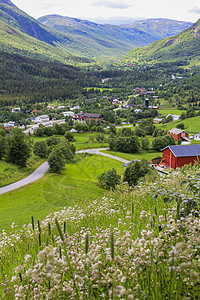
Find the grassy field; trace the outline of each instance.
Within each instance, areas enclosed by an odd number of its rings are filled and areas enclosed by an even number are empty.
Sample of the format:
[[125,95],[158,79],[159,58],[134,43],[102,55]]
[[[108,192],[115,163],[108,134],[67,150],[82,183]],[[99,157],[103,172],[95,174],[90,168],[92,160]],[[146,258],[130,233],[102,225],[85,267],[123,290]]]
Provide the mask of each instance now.
[[200,130],[200,116],[196,116],[198,117],[194,117],[183,120],[178,121],[170,122],[165,125],[164,124],[160,124],[156,125],[157,127],[165,130],[169,130],[178,125],[176,124],[183,123],[184,123],[185,127],[185,129],[189,134],[193,134],[199,132]]
[[0,195],[0,230],[4,229],[8,230],[12,222],[14,222],[19,225],[23,223],[29,223],[32,215],[36,218],[43,219],[48,214],[55,211],[60,210],[64,207],[77,205],[82,206],[87,205],[90,201],[103,196],[104,190],[97,185],[97,176],[103,172],[114,167],[120,175],[122,174],[124,169],[122,163],[115,160],[100,156],[94,155],[96,156],[88,156],[73,164],[66,165],[66,169],[61,175],[49,174],[48,173],[40,180],[26,187],[26,186],[18,190]]
[[169,114],[180,115],[182,114],[180,113],[186,112],[184,110],[180,110],[175,108],[168,108],[170,109],[167,108],[165,109],[159,109],[159,113],[164,115],[165,116]]
[[145,159],[149,162],[154,158],[158,156],[162,156],[162,152],[158,152],[153,150],[146,151],[140,152],[142,153],[138,153],[132,154],[128,153],[116,152],[107,150],[105,151],[101,151],[112,155],[117,156],[124,159],[131,161],[135,159],[140,159],[138,160]]
[[36,156],[32,156],[28,161],[27,166],[26,168],[22,168],[12,164],[7,163],[3,161],[0,161],[0,187],[7,185],[22,179],[30,174],[45,161]]

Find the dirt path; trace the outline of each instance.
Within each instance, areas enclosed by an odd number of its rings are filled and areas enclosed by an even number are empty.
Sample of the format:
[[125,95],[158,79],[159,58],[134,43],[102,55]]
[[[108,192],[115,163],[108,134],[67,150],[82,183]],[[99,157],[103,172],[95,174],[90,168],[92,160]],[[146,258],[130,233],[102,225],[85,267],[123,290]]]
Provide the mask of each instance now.
[[[45,163],[44,163],[39,167],[32,173],[28,176],[19,181],[16,182],[6,186],[0,188],[0,194],[3,194],[14,190],[29,184],[36,181],[44,176],[47,171],[48,171],[49,167],[47,160]],[[76,153],[89,153],[93,154],[100,155],[114,159],[122,162],[123,163],[128,163],[129,161],[116,156],[101,152],[100,151],[104,150],[108,150],[108,148],[102,148],[98,149],[91,149],[76,151]]]

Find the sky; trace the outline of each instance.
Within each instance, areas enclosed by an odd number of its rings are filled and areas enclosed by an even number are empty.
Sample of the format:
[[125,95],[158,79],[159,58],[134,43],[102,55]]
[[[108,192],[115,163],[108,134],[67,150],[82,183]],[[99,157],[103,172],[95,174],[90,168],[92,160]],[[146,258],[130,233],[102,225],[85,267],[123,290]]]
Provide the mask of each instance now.
[[200,17],[200,0],[124,0],[26,0],[11,0],[14,4],[34,18],[38,18],[45,15],[53,14],[89,20],[99,23],[109,23],[114,24],[131,23],[131,21],[152,18],[166,18],[181,21],[185,21],[196,22]]

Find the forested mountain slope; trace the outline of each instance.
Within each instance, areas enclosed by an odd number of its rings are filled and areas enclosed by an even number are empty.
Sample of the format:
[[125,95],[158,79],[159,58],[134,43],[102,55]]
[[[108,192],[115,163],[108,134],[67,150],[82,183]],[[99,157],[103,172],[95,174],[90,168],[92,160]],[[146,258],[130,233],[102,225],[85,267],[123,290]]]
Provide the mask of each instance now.
[[184,65],[193,64],[200,65],[200,18],[197,22],[190,27],[179,34],[175,36],[158,41],[144,48],[134,49],[130,51],[127,57],[135,60],[140,62],[144,61],[155,62],[179,62]]

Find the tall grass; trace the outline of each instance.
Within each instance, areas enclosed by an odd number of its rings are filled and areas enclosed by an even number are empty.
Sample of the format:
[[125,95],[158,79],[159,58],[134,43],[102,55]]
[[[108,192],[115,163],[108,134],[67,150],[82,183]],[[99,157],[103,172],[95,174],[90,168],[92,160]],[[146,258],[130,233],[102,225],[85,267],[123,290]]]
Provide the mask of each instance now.
[[[59,212],[55,212],[49,215],[42,221],[36,221],[32,216],[31,223],[17,231],[13,223],[10,234],[2,232],[0,246],[0,279],[1,283],[0,298],[5,299],[153,299],[198,299],[200,290],[199,285],[200,258],[199,247],[199,208],[196,204],[188,210],[190,200],[194,205],[199,198],[199,166],[181,171],[170,177],[159,177],[153,182],[143,182],[133,189],[126,185],[119,186],[117,190],[108,192],[100,201],[92,201],[89,206],[64,208]],[[189,201],[186,205],[184,201]]]

